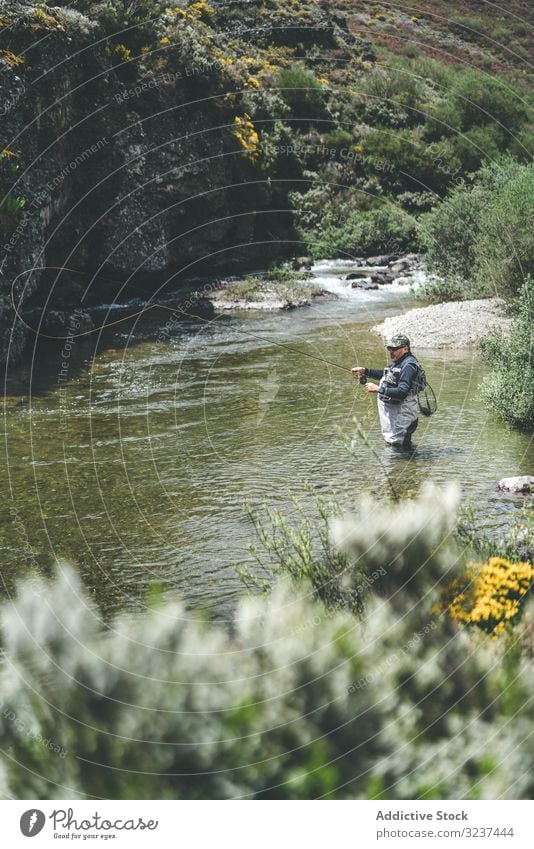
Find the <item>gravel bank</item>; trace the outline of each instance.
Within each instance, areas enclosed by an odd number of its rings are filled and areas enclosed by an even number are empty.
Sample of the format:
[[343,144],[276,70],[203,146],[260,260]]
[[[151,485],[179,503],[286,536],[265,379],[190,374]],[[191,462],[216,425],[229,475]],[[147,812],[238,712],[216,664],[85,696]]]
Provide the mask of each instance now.
[[419,348],[462,348],[474,346],[483,338],[489,336],[495,329],[507,335],[510,330],[510,319],[504,315],[504,302],[498,298],[451,302],[413,309],[402,315],[387,318],[384,322],[371,329],[386,338],[397,333],[404,333],[409,337],[413,346]]

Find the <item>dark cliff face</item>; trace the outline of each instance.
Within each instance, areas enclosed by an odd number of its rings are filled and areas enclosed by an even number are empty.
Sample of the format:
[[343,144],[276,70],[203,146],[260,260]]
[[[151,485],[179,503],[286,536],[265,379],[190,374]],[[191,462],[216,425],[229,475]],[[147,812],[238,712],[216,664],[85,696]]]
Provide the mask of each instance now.
[[[5,201],[0,210],[0,360],[18,358],[30,331],[17,319],[11,304],[12,295],[23,311],[38,306],[41,329],[57,318],[57,309],[72,309],[97,300],[112,301],[122,280],[134,277],[150,292],[171,278],[175,289],[181,279],[247,267],[260,256],[268,263],[284,248],[270,246],[292,231],[288,212],[264,214],[277,205],[276,190],[270,187],[262,171],[236,135],[236,109],[216,65],[175,55],[172,62],[141,70],[95,23],[82,16],[62,12],[44,23],[33,9],[9,19],[0,31],[4,46],[0,53],[0,94],[1,128],[0,189]],[[55,271],[56,267],[84,271],[88,277]],[[251,252],[253,243],[264,245]]]

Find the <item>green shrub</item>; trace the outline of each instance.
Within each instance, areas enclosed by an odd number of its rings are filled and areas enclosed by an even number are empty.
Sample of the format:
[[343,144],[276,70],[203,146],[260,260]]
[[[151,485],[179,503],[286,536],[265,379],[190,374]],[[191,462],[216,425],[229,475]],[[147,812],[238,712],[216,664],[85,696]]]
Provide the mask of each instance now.
[[521,162],[531,163],[534,159],[534,126],[529,126],[518,133],[512,142],[509,148],[509,152],[513,157]]
[[408,108],[418,108],[425,97],[424,83],[414,74],[400,64],[390,68],[375,68],[362,78],[358,91],[361,97],[371,100],[390,101]]
[[384,187],[395,191],[404,190],[429,190],[439,193],[443,192],[450,181],[451,175],[459,163],[450,161],[446,170],[436,153],[419,135],[417,131],[403,130],[396,132],[374,130],[365,136],[364,144],[367,161],[371,167],[383,163],[387,166],[380,175],[381,183]]
[[414,293],[415,297],[426,302],[435,304],[452,301],[462,301],[474,297],[473,292],[462,278],[457,276],[448,276],[444,278],[438,277],[439,278],[430,277],[421,285],[414,289]]
[[475,72],[463,72],[451,94],[461,114],[461,128],[466,130],[474,126],[497,123],[512,136],[526,120],[527,115],[525,107],[520,101],[519,96],[504,83],[493,77]]
[[495,193],[491,193],[485,209],[482,223],[475,246],[476,264],[476,279],[486,281],[498,293],[508,297],[517,295],[528,275],[534,275],[534,244],[533,235],[534,213],[534,166],[530,165],[522,168]]
[[451,99],[442,99],[433,105],[432,111],[429,115],[424,130],[425,138],[431,141],[436,141],[440,139],[455,135],[461,131],[462,121],[462,114],[457,104]]
[[462,185],[454,189],[445,200],[423,217],[421,225],[421,232],[424,246],[426,250],[426,262],[429,270],[449,280],[457,278],[470,280],[476,262],[475,246],[482,224],[482,215],[487,199],[486,194],[479,188],[468,189]]
[[[306,197],[296,194],[290,196],[295,206],[295,228],[299,236],[305,243],[307,252],[315,258],[324,258],[369,255],[384,252],[411,250],[418,248],[418,232],[416,219],[406,211],[384,203],[367,211],[362,211],[353,207],[343,208],[343,195],[335,196],[333,201],[330,199],[312,215],[306,207]],[[304,206],[304,214],[299,213]]]
[[503,141],[503,132],[496,124],[485,127],[475,127],[446,140],[443,148],[450,151],[449,155],[452,160],[459,163],[459,167],[462,173],[467,174],[475,172],[479,169],[485,160],[495,160],[499,158],[500,153],[504,146]]
[[521,288],[509,340],[501,338],[484,340],[482,349],[490,370],[482,385],[482,393],[488,405],[502,418],[513,426],[529,431],[534,431],[534,339],[533,335],[534,321],[534,278],[528,278]]
[[327,116],[324,103],[324,90],[312,71],[308,70],[303,64],[298,64],[288,68],[283,68],[279,71],[275,80],[275,85],[284,101],[291,109],[291,117],[308,121],[313,121]]
[[444,96],[434,105],[425,127],[425,137],[432,141],[483,127],[488,137],[479,132],[476,137],[482,149],[497,147],[503,151],[513,144],[515,136],[527,121],[528,112],[518,93],[502,82],[486,74],[471,70],[458,73],[450,80],[451,87],[443,92]]
[[238,568],[238,574],[250,588],[270,591],[274,578],[283,578],[289,575],[296,586],[309,584],[313,589],[314,595],[330,609],[345,609],[353,613],[362,613],[368,596],[368,588],[386,572],[380,567],[373,578],[367,573],[364,563],[353,565],[346,554],[333,545],[330,535],[330,525],[333,519],[341,515],[339,504],[335,501],[319,499],[317,503],[317,515],[312,517],[300,504],[295,503],[298,521],[289,522],[280,511],[265,506],[262,511],[249,509],[248,514],[256,530],[260,545],[251,546],[251,550],[265,578],[248,569]]
[[331,148],[349,148],[354,142],[354,138],[352,134],[343,128],[336,128],[336,129],[322,135],[321,138],[321,144]]
[[462,28],[463,31],[468,30],[472,31],[471,34],[479,34],[484,33],[488,25],[486,21],[482,18],[469,15],[460,15],[456,14],[451,16],[451,22]]
[[534,165],[522,165],[508,158],[482,167],[472,185],[462,184],[455,188],[446,199],[421,219],[421,238],[427,252],[427,263],[430,270],[449,280],[460,278],[466,280],[465,297],[476,297],[497,293],[506,297],[516,296],[527,275],[534,274],[534,248],[531,235],[534,212]]
[[397,63],[391,68],[375,68],[362,78],[354,94],[360,118],[371,126],[380,126],[396,128],[414,126],[424,121],[423,105],[426,98],[426,86],[416,73],[412,72],[409,63]]

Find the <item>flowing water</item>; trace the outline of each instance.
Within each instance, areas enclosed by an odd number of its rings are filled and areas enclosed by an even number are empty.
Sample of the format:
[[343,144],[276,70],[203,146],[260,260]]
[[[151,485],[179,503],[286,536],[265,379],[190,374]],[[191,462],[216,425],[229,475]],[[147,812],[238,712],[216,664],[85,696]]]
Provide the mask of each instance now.
[[[399,495],[413,495],[425,480],[460,482],[464,496],[479,505],[483,524],[493,529],[504,528],[522,501],[496,492],[496,482],[501,476],[532,473],[529,436],[509,430],[484,409],[476,389],[485,370],[476,351],[426,351],[420,355],[438,399],[439,413],[420,422],[414,456],[397,455],[382,446],[375,401],[347,372],[275,346],[274,342],[286,343],[344,366],[386,364],[382,340],[369,331],[373,323],[415,305],[408,287],[395,285],[372,291],[353,290],[342,279],[348,264],[322,263],[315,268],[316,278],[338,293],[338,299],[289,312],[226,314],[207,324],[194,319],[169,319],[169,313],[155,310],[98,336],[62,345],[37,341],[25,364],[8,374],[4,415],[5,461],[2,468],[3,505],[0,538],[4,592],[12,593],[18,576],[49,572],[56,558],[73,563],[105,612],[142,605],[151,587],[158,584],[169,597],[177,595],[226,616],[243,588],[234,566],[252,562],[249,547],[256,537],[243,505],[279,507],[291,514],[295,498],[312,508],[316,493],[327,497],[333,492],[348,506],[366,489],[383,496],[387,492],[386,469]],[[338,431],[353,435],[356,416],[378,449],[382,465],[362,442],[351,457]],[[116,319],[120,311],[95,313],[95,322]],[[266,337],[266,342],[242,334],[247,331]]]

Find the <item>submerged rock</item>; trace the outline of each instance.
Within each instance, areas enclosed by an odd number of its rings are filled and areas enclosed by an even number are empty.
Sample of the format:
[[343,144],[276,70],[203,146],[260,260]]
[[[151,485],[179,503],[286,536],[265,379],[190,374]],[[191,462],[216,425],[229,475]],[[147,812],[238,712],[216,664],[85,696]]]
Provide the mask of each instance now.
[[387,266],[391,263],[399,259],[401,255],[397,253],[391,253],[393,254],[379,255],[370,257],[366,259],[366,264],[370,266]]
[[345,279],[348,281],[353,281],[358,280],[365,279],[369,278],[369,271],[366,269],[362,269],[353,271],[346,275]]
[[293,258],[292,266],[294,270],[309,270],[312,268],[313,262],[312,258],[307,256],[302,256]]
[[524,476],[519,476],[504,478],[499,481],[499,489],[505,491],[516,493],[529,493],[534,491],[534,476],[530,475],[522,475]]
[[394,282],[395,278],[395,275],[389,272],[379,272],[371,275],[371,282],[380,285],[388,285]]
[[352,285],[351,283],[352,288],[356,288],[366,290],[375,290],[379,288],[378,284],[369,281],[368,279],[364,280],[358,279],[360,280],[353,280]]

